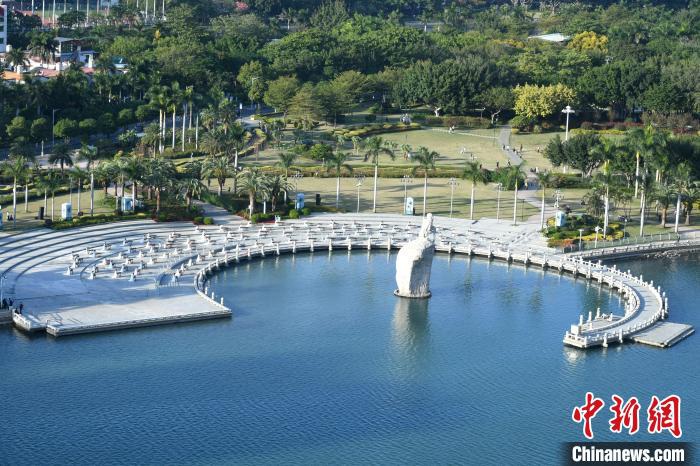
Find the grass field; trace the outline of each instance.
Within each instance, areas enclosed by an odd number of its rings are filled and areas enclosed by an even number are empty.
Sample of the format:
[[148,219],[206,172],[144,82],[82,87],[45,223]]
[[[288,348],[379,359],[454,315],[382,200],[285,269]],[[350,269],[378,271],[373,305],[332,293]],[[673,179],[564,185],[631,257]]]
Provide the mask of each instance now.
[[[399,147],[395,153],[396,157],[394,161],[388,162],[388,157],[382,156],[384,164],[413,166],[413,161],[403,159],[400,147],[405,144],[410,145],[415,152],[421,145],[437,152],[440,156],[437,162],[437,166],[463,166],[466,161],[474,160],[482,164],[484,168],[495,169],[498,162],[501,166],[505,166],[508,160],[498,143],[498,129],[482,129],[458,131],[452,133],[440,128],[431,128],[397,133],[389,133],[381,135],[383,139],[397,143]],[[518,145],[522,143],[526,168],[537,167],[546,169],[551,168],[551,164],[540,154],[535,151],[537,147],[546,145],[546,140],[555,136],[555,132],[544,135],[518,135]],[[277,156],[285,149],[268,148],[257,156],[251,155],[242,160],[243,164],[260,165],[273,165],[277,163]],[[361,151],[351,159],[351,165],[357,165],[363,163],[363,156]],[[297,164],[304,165],[315,165],[318,163],[300,157]],[[344,149],[352,155],[353,151],[351,143],[347,143]]]

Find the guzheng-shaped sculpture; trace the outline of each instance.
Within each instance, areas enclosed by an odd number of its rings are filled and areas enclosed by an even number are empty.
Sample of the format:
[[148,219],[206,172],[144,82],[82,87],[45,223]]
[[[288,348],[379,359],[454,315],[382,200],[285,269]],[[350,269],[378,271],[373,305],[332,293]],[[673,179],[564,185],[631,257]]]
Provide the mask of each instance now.
[[397,288],[393,294],[401,297],[414,298],[427,298],[431,296],[430,287],[429,288],[433,257],[435,252],[434,237],[435,231],[432,214],[427,214],[423,222],[418,238],[408,243],[401,248],[398,254],[396,264],[396,276]]

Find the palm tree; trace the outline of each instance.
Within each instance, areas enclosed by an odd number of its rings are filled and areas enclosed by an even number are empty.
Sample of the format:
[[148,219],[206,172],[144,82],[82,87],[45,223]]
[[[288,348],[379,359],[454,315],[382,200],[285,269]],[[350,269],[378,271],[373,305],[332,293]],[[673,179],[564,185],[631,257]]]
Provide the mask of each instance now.
[[234,196],[237,192],[237,175],[239,168],[238,164],[239,158],[239,153],[245,145],[246,141],[246,131],[240,124],[233,124],[228,126],[226,131],[227,137],[227,155],[232,149],[234,152],[234,184],[233,188]]
[[435,170],[435,164],[436,160],[439,156],[438,152],[432,151],[425,147],[420,147],[417,153],[414,155],[413,160],[417,165],[413,167],[412,174],[415,176],[418,171],[422,170],[424,177],[423,206],[422,216],[425,216],[426,212],[428,175],[430,172]]
[[5,174],[13,179],[13,227],[16,226],[17,198],[17,189],[18,181],[24,179],[27,174],[27,158],[20,156],[18,157],[13,157],[4,163],[3,171]]
[[358,136],[354,136],[350,139],[353,145],[354,156],[358,156],[359,150],[363,147],[363,143],[362,139]]
[[192,176],[188,176],[178,183],[181,197],[185,199],[187,207],[190,208],[193,198],[201,198],[201,195],[209,191],[204,183],[197,177]]
[[258,168],[249,168],[242,172],[242,178],[241,183],[244,191],[248,192],[249,200],[249,211],[251,218],[254,213],[255,207],[255,200],[257,194],[266,190],[268,183],[267,176]]
[[55,145],[53,149],[53,153],[49,156],[48,161],[51,164],[60,166],[61,175],[64,173],[64,167],[66,166],[73,167],[73,162],[72,158],[68,144],[64,143],[60,143]]
[[352,174],[353,169],[348,162],[351,158],[350,154],[342,152],[337,152],[330,156],[327,161],[327,172],[335,171],[336,175],[336,209],[339,208],[340,177],[343,169]]
[[666,228],[666,223],[668,212],[669,207],[672,201],[673,194],[673,189],[664,183],[660,183],[654,191],[653,195],[653,199],[656,201],[657,207],[661,209],[660,224],[662,228]]
[[88,172],[85,171],[76,166],[71,171],[71,178],[76,179],[77,181],[77,187],[78,191],[77,196],[77,206],[76,211],[77,213],[81,212],[81,194],[83,181],[88,177]]
[[5,63],[13,68],[17,73],[21,73],[22,69],[29,67],[29,62],[27,58],[23,49],[19,48],[13,48],[7,52],[5,58]]
[[241,125],[234,124],[227,128],[222,126],[213,128],[204,135],[202,139],[202,145],[205,151],[210,155],[221,155],[225,156],[229,163],[233,157],[234,166],[232,174],[234,177],[234,188],[233,186],[234,196],[237,191],[237,182],[236,171],[238,167],[238,162],[239,152],[245,144],[245,131]]
[[374,177],[373,200],[373,212],[376,212],[377,196],[378,170],[380,155],[385,153],[392,160],[396,159],[393,151],[384,146],[384,142],[382,138],[378,136],[373,136],[365,141],[365,153],[364,160],[366,163],[369,159],[374,165]]
[[202,168],[204,173],[207,178],[213,178],[217,180],[218,186],[218,196],[222,195],[226,179],[233,174],[233,170],[228,159],[224,156],[208,156],[205,160]]
[[175,179],[176,171],[175,167],[172,161],[161,157],[154,157],[156,158],[146,159],[144,166],[144,175],[143,180],[156,194],[156,214],[160,213],[161,205],[161,195],[164,189],[172,184],[173,179]]
[[676,201],[675,224],[674,230],[677,235],[679,229],[680,215],[683,195],[692,184],[691,169],[684,161],[676,167],[674,179],[675,179],[674,186],[677,198]]
[[611,167],[610,161],[606,160],[596,177],[598,182],[605,188],[604,201],[604,213],[603,236],[607,235],[608,224],[609,220],[610,200],[610,188],[614,181],[614,176]]
[[170,87],[159,85],[154,85],[148,90],[147,95],[151,106],[157,108],[159,112],[159,146],[161,153],[163,148],[163,142],[165,135],[166,113],[170,105]]
[[479,163],[475,162],[467,162],[461,178],[471,181],[470,213],[470,220],[473,220],[474,206],[474,201],[475,185],[478,183],[486,184],[488,181],[488,177],[485,171],[479,167]]
[[641,204],[640,227],[639,236],[643,236],[644,226],[646,215],[646,206],[649,198],[652,194],[654,184],[654,180],[649,175],[647,171],[646,167],[644,167],[640,176],[638,180],[639,186],[641,193]]
[[44,175],[40,184],[44,190],[46,195],[47,192],[51,194],[51,219],[53,222],[54,218],[55,193],[61,185],[62,176],[54,170],[48,170],[46,174]]
[[510,186],[514,186],[514,201],[513,224],[516,225],[517,223],[517,213],[518,191],[519,185],[524,182],[524,173],[522,169],[522,164],[518,165],[513,165],[507,168],[504,173],[505,181],[504,185],[508,187]]
[[546,171],[542,171],[537,174],[538,183],[542,190],[541,212],[540,225],[540,229],[545,229],[545,208],[546,188],[550,187],[553,181],[553,178],[550,172]]
[[94,173],[95,163],[99,160],[100,156],[98,149],[94,146],[82,145],[78,152],[78,160],[87,162],[87,170],[90,175],[90,215],[94,215]]
[[176,134],[176,117],[177,111],[184,99],[183,91],[180,87],[179,82],[175,82],[171,85],[170,94],[169,108],[172,113],[172,142],[171,149],[174,150],[175,148]]
[[29,52],[35,56],[39,57],[42,64],[46,62],[51,63],[53,62],[55,51],[56,53],[57,48],[53,33],[38,31],[34,31],[31,36],[29,46]]
[[280,195],[283,195],[286,203],[287,193],[292,189],[292,185],[289,182],[287,177],[283,175],[270,175],[268,179],[268,186],[267,191],[269,195],[272,205],[271,206],[273,211],[275,211]]
[[686,214],[685,225],[691,225],[691,214],[695,204],[700,200],[700,185],[697,184],[699,183],[695,183],[686,188],[683,197],[683,202]]
[[[642,160],[645,166],[654,166],[657,170],[656,180],[659,181],[661,167],[667,165],[667,146],[668,139],[667,134],[656,130],[653,126],[649,125],[643,129],[639,128],[635,128],[627,132],[623,145],[633,150]],[[636,173],[638,187],[640,174]]]
[[288,179],[288,170],[293,167],[294,163],[299,155],[289,152],[286,153],[282,153],[278,155],[278,161],[276,165],[280,167],[284,170],[284,174]]

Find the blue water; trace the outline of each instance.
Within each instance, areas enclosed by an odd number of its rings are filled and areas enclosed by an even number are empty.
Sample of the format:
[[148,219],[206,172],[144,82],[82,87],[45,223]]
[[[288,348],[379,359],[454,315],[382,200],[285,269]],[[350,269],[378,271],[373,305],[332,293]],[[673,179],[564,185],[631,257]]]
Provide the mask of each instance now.
[[[377,252],[371,254],[334,252],[265,259],[223,272],[212,284],[234,307],[234,319],[56,339],[44,335],[30,338],[7,328],[0,330],[2,412],[0,419],[0,464],[559,464],[560,442],[582,440],[581,427],[570,420],[571,410],[589,390],[609,402],[610,394],[639,397],[644,411],[651,395],[682,395],[685,440],[697,438],[700,426],[697,360],[700,336],[694,336],[667,351],[633,344],[586,352],[562,347],[563,333],[583,309],[620,310],[619,299],[604,288],[534,269],[468,259],[437,257],[433,269],[432,300],[414,301],[393,297],[395,256]],[[645,274],[670,292],[672,320],[698,325],[700,259],[621,262],[622,268]],[[629,439],[607,432],[608,407],[593,421],[596,440]],[[639,434],[636,439],[670,440],[670,436]]]

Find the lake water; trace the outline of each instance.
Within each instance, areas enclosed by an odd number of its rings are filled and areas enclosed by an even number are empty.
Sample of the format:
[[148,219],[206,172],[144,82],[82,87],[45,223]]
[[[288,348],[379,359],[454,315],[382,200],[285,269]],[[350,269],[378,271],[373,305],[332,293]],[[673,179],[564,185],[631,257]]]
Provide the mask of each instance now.
[[[414,301],[393,297],[395,255],[335,252],[254,261],[220,273],[211,286],[234,307],[234,319],[56,339],[46,336],[29,337],[7,328],[0,329],[1,391],[5,399],[0,425],[0,463],[17,464],[487,464],[559,464],[561,441],[582,441],[581,427],[570,420],[571,411],[591,390],[608,404],[594,421],[596,440],[628,440],[608,432],[610,395],[637,396],[642,404],[642,429],[646,426],[644,414],[650,395],[682,395],[684,440],[693,440],[700,433],[698,362],[700,339],[696,334],[668,351],[634,344],[587,351],[565,348],[561,341],[565,330],[578,320],[579,312],[620,310],[619,297],[581,279],[483,260],[440,256],[434,262],[430,301]],[[671,320],[699,326],[700,260],[693,258],[617,263],[661,284],[670,294]],[[671,436],[638,433],[636,439],[671,440]]]

